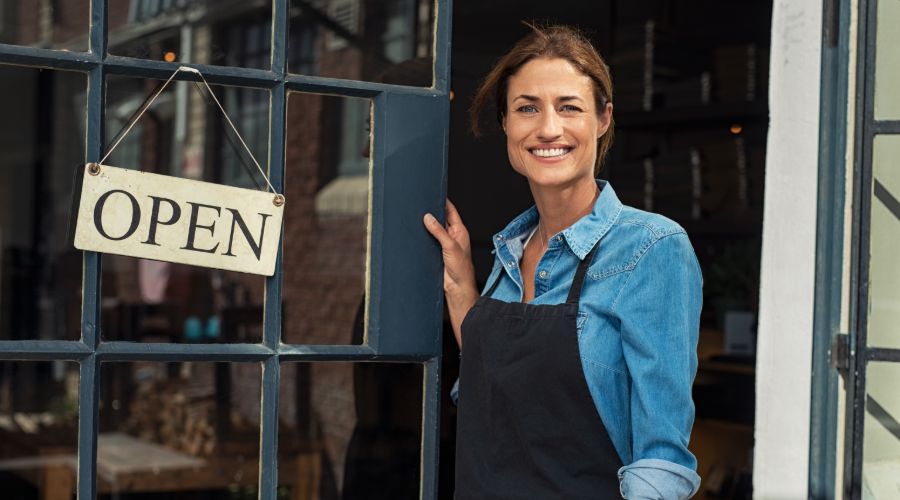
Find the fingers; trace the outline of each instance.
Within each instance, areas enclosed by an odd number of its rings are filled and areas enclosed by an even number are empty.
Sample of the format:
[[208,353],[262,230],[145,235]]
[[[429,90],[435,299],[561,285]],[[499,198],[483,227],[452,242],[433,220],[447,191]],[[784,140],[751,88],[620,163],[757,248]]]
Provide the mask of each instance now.
[[444,227],[434,216],[429,213],[426,213],[423,219],[424,224],[429,233],[438,240],[439,244],[445,249],[450,249],[456,243]]
[[457,225],[463,225],[462,220],[454,204],[447,198],[446,205],[446,212],[448,225],[454,226]]

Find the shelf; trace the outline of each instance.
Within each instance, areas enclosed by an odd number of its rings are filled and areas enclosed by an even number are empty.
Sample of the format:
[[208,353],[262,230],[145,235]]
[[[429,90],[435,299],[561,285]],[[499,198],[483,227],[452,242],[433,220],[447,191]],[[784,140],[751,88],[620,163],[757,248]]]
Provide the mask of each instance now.
[[708,372],[713,372],[737,375],[742,375],[755,376],[755,364],[718,361],[706,360],[700,360],[699,363],[698,370]]
[[721,220],[677,221],[685,230],[689,237],[698,236],[712,236],[719,237],[742,236],[761,236],[762,232],[762,219],[754,220],[747,218],[735,219],[729,220]]
[[699,416],[695,420],[694,427],[703,427],[720,429],[726,431],[741,433],[752,433],[754,429],[754,425],[752,423],[740,422],[714,418],[706,418]]
[[763,121],[768,119],[768,103],[764,101],[748,101],[746,102],[722,103],[696,107],[663,109],[648,111],[627,111],[615,114],[615,123],[616,129],[657,128],[667,128],[679,126],[713,125],[723,123],[730,124]]

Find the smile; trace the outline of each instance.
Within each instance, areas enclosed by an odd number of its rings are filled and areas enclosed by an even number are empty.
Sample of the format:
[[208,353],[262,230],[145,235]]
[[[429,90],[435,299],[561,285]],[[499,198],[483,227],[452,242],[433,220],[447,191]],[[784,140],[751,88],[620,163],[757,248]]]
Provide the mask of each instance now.
[[574,148],[564,147],[558,148],[539,148],[531,149],[530,152],[534,155],[543,158],[553,158],[563,156],[568,153]]

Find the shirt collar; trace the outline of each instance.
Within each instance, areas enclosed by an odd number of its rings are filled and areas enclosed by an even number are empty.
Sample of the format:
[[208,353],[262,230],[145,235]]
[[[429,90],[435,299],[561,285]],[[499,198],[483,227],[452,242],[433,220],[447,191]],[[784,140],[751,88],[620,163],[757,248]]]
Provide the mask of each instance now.
[[[601,191],[590,213],[580,219],[560,233],[576,256],[582,261],[594,246],[606,233],[618,218],[623,207],[612,187],[607,181],[597,180],[597,184]],[[529,232],[537,223],[538,219],[537,207],[533,206],[514,219],[500,232],[495,234],[493,238],[494,248],[498,250],[507,244],[512,255],[521,255],[523,243]]]

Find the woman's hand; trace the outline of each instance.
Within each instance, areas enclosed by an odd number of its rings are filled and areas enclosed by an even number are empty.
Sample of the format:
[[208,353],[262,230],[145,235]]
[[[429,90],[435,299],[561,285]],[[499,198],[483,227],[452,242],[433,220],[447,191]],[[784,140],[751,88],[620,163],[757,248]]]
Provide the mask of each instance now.
[[436,238],[442,249],[444,272],[443,284],[450,317],[451,323],[458,345],[462,347],[461,330],[461,325],[465,316],[477,300],[479,296],[475,281],[474,267],[472,263],[470,240],[469,235],[454,205],[448,200],[446,205],[447,227],[442,226],[432,214],[424,215],[424,223],[426,228],[432,236]]

